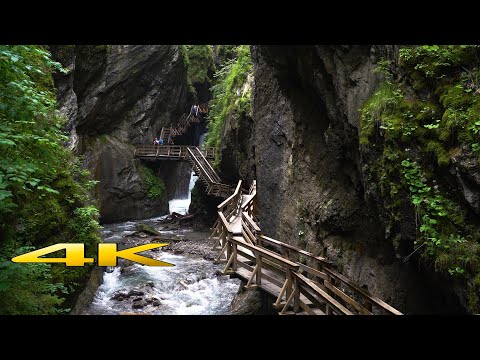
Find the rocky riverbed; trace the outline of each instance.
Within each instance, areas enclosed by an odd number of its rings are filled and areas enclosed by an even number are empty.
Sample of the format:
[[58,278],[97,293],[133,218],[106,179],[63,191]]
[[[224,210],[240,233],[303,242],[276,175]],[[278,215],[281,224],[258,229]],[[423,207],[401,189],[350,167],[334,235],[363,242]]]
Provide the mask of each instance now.
[[150,219],[105,225],[103,231],[104,241],[117,243],[119,249],[155,242],[170,243],[167,246],[142,253],[143,255],[174,264],[172,267],[154,267],[146,266],[123,259],[119,259],[118,266],[106,269],[103,283],[98,289],[93,301],[82,313],[89,314],[231,314],[231,304],[239,288],[240,281],[221,274],[222,265],[212,263],[217,253],[211,250],[213,243],[208,240],[209,231],[195,231],[189,226],[182,226],[175,224],[162,224],[163,217]]

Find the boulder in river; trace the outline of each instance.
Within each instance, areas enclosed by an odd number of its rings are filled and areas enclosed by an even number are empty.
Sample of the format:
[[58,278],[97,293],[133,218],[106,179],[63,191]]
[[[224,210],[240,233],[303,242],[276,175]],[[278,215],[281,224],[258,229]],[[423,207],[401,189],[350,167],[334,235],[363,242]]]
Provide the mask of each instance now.
[[134,309],[139,309],[144,307],[148,304],[147,303],[144,298],[137,298],[133,300],[132,307]]
[[141,223],[136,225],[135,229],[137,232],[141,232],[152,235],[158,236],[161,234],[154,228],[146,224]]
[[129,297],[129,296],[126,290],[124,289],[120,290],[119,290],[113,293],[112,297],[110,299],[119,301],[123,301],[124,299]]
[[145,293],[142,291],[137,289],[133,289],[129,291],[128,294],[129,298],[131,296],[143,296]]
[[155,297],[151,297],[146,299],[146,303],[147,303],[153,306],[160,306],[161,304],[160,300]]

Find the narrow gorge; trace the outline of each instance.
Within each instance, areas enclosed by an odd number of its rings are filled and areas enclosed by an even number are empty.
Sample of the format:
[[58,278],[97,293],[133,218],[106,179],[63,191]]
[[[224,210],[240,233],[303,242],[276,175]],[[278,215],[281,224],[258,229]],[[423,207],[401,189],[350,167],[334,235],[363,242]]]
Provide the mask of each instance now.
[[[0,314],[9,314],[291,314],[475,314],[480,312],[480,169],[480,46],[451,45],[329,45],[276,46],[270,45],[6,45],[0,47],[1,92],[0,105],[0,147],[4,154],[0,163]],[[172,263],[174,267],[145,266],[119,257],[118,266],[69,267],[61,264],[11,262],[12,257],[58,243],[84,243],[87,257],[96,259],[98,243],[116,243],[119,250],[148,243],[169,243],[141,255]]]

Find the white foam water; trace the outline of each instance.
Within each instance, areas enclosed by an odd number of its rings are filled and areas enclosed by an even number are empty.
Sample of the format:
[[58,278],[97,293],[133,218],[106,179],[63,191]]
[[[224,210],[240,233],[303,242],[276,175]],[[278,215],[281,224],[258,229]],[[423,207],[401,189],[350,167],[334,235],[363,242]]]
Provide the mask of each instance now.
[[[111,272],[104,273],[104,282],[98,289],[94,299],[83,314],[116,314],[136,312],[163,315],[193,315],[198,314],[207,315],[226,314],[239,286],[239,280],[217,275],[222,266],[203,259],[197,259],[160,251],[154,258],[174,264],[174,267],[153,267],[134,264],[129,275],[122,274],[120,268],[116,268]],[[114,293],[121,290],[126,291],[143,286],[148,283],[153,283],[149,296],[153,296],[160,300],[160,306],[148,305],[141,309],[132,309],[132,303],[127,300],[121,301],[112,299]]]

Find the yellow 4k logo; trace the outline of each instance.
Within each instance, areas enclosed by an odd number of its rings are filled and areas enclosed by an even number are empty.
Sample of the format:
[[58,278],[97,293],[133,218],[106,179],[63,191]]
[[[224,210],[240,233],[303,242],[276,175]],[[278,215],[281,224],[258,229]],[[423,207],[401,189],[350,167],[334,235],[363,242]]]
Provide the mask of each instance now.
[[[34,262],[41,263],[64,263],[68,266],[84,266],[85,263],[94,263],[94,258],[84,258],[84,244],[78,243],[60,243],[23,254],[12,259],[13,262],[22,263],[30,263]],[[117,244],[109,243],[98,244],[98,266],[117,266],[117,258],[120,257],[131,261],[150,266],[175,266],[169,263],[139,255],[137,253],[169,245],[165,243],[159,244],[147,244],[126,249],[119,251],[117,249]],[[46,255],[63,249],[67,250],[65,258],[40,258],[40,256]]]

